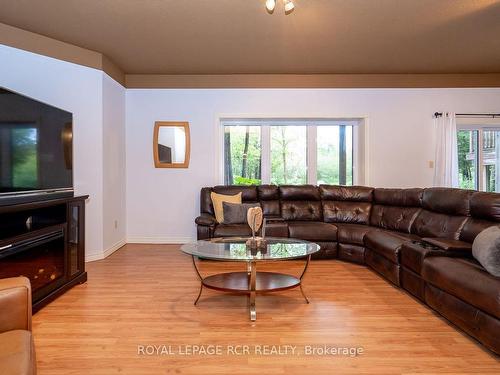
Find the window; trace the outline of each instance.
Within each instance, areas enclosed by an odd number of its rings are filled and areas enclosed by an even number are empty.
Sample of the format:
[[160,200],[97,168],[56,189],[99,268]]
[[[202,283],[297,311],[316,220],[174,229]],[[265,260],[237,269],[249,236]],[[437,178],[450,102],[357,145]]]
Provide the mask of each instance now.
[[222,119],[223,135],[223,160],[224,182],[227,185],[290,184],[330,184],[351,185],[355,183],[362,183],[362,178],[356,165],[362,156],[359,137],[362,126],[362,120],[313,120],[291,119]]
[[271,126],[271,184],[303,184],[307,183],[307,151],[306,126]]
[[490,192],[500,192],[500,179],[498,178],[500,171],[500,123],[499,119],[492,119],[492,121],[477,119],[457,119],[458,171],[459,169],[459,187],[467,189],[471,189]]
[[224,130],[224,163],[225,177],[224,181],[226,185],[258,185],[261,181],[261,128],[257,126],[226,126]]
[[352,126],[340,125],[338,126],[326,126],[318,127],[317,132],[317,180],[318,184],[328,184],[353,185],[353,173]]

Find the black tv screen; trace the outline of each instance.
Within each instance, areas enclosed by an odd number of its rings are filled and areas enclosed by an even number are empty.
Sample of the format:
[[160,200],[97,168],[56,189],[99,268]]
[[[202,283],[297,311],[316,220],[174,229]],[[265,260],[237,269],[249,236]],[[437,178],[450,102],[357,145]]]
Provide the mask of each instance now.
[[68,112],[5,89],[0,88],[0,198],[10,195],[27,194],[33,194],[50,191],[67,191],[72,189],[73,185],[72,162],[72,114]]

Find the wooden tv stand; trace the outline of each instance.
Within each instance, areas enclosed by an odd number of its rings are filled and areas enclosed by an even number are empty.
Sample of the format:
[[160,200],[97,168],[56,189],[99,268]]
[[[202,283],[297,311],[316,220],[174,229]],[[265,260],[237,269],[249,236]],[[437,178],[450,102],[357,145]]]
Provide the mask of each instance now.
[[32,285],[33,311],[37,311],[42,307],[75,285],[87,281],[87,275],[85,268],[85,201],[89,196],[79,196],[11,205],[0,206],[0,278],[24,276],[30,279]]

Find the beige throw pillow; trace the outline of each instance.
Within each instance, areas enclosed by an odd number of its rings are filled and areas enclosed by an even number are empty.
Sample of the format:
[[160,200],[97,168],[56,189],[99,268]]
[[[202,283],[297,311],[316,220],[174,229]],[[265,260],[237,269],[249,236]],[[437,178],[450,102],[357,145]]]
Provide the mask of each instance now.
[[242,196],[241,192],[235,195],[228,195],[218,194],[211,191],[211,198],[213,205],[216,219],[218,223],[223,223],[224,219],[223,210],[223,202],[236,203],[242,204],[241,194]]

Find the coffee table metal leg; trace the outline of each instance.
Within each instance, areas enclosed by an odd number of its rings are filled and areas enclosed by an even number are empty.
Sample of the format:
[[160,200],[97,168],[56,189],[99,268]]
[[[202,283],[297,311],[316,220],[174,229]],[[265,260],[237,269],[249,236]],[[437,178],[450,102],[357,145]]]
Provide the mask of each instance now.
[[256,262],[252,261],[247,263],[249,263],[250,270],[249,281],[249,306],[250,318],[251,322],[256,320]]
[[201,296],[203,288],[203,284],[201,282],[200,284],[200,288],[199,293],[195,301],[194,300],[194,305],[198,305],[197,304]]
[[311,256],[310,254],[307,258],[305,266],[303,271],[299,278],[300,282],[299,287],[300,285],[300,290],[307,304],[309,304],[310,303],[307,297],[304,292],[302,285],[302,280],[308,268],[309,263],[311,258]]
[[200,273],[196,265],[195,258],[195,256],[192,256],[192,262],[197,275],[199,277],[200,281],[200,288],[199,293],[195,301],[194,300],[194,304],[195,306],[198,302],[201,296],[203,288],[203,278]]

